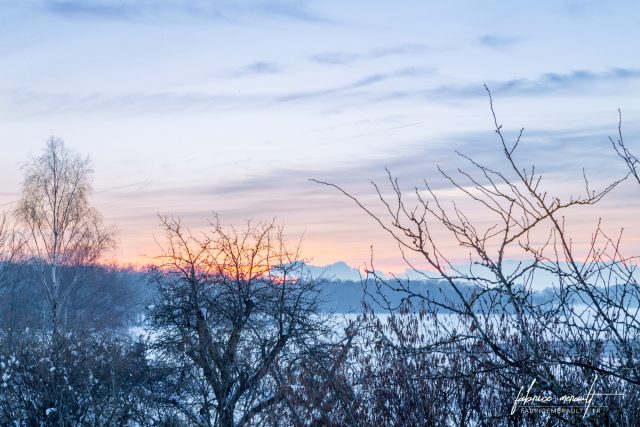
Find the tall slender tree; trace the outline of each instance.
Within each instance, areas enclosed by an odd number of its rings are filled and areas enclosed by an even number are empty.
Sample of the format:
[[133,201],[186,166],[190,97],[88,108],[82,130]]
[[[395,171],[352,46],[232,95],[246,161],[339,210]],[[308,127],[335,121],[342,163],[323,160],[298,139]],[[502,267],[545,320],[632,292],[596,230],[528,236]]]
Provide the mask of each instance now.
[[94,263],[100,259],[114,244],[113,232],[103,226],[103,220],[99,211],[90,205],[89,201],[92,190],[92,170],[89,160],[67,149],[63,140],[51,136],[40,156],[32,158],[25,164],[22,197],[17,206],[16,214],[19,221],[26,229],[28,248],[31,256],[36,259],[41,267],[41,280],[49,308],[51,331],[55,336],[65,325],[65,311],[70,291],[79,283],[81,269],[76,267]]

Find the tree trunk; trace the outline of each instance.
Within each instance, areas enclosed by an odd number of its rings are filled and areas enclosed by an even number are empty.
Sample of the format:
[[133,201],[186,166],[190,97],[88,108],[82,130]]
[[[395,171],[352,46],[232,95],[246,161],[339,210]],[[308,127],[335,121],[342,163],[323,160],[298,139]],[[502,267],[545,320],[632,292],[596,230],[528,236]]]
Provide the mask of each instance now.
[[234,425],[234,419],[233,414],[234,412],[232,408],[223,408],[220,412],[220,414],[218,423],[218,427],[233,427]]

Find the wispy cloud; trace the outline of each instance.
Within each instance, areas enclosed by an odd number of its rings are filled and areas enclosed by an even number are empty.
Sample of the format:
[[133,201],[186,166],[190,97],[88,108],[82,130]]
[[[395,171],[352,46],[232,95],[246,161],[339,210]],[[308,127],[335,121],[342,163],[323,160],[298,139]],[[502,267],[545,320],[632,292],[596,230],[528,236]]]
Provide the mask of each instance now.
[[[589,91],[597,90],[604,85],[613,83],[618,84],[622,81],[629,80],[635,80],[640,78],[640,69],[626,68],[615,68],[604,71],[598,72],[584,70],[578,70],[567,73],[547,73],[533,79],[515,79],[503,81],[486,82],[492,92],[509,96],[532,95],[544,95],[572,90]],[[486,93],[481,85],[462,85],[460,86],[443,86],[429,92],[444,96],[466,97],[485,96]]]
[[420,68],[414,68],[410,67],[386,73],[382,73],[369,75],[350,83],[344,85],[316,90],[301,92],[286,94],[277,98],[277,102],[287,102],[305,99],[310,99],[323,98],[330,95],[336,95],[351,91],[355,89],[362,89],[390,79],[418,77],[429,75],[433,75],[434,71],[432,69]]
[[257,2],[254,4],[249,3],[255,10],[265,14],[297,20],[311,22],[330,22],[330,19],[317,13],[313,12],[309,5],[311,2],[304,0],[295,0],[291,1],[269,1]]
[[265,16],[312,22],[325,22],[329,20],[311,11],[308,1],[296,0],[272,0],[251,2],[225,1],[208,1],[200,0],[186,2],[178,0],[140,0],[132,1],[110,0],[43,0],[38,3],[45,12],[69,19],[120,20],[134,20],[164,18],[174,18],[182,16],[186,16],[198,18],[232,20],[239,17],[254,16]]
[[620,83],[626,81],[634,81],[640,79],[640,69],[628,68],[614,68],[606,71],[597,72],[584,70],[579,70],[566,73],[547,73],[535,78],[520,78],[516,79],[445,85],[421,90],[402,90],[392,91],[376,94],[369,98],[366,102],[384,102],[415,98],[423,98],[432,101],[441,100],[445,101],[470,99],[487,96],[483,84],[486,84],[493,93],[503,96],[542,96],[555,94],[572,93],[590,94],[605,90],[619,91],[623,88]]
[[[37,92],[26,88],[22,88],[0,94],[0,98],[7,99],[13,113],[36,116],[46,114],[83,113],[93,112],[108,113],[119,115],[138,114],[193,113],[230,110],[234,109],[261,108],[272,105],[295,102],[323,100],[330,96],[356,97],[357,100],[362,96],[354,93],[357,89],[365,89],[387,80],[425,76],[433,73],[431,69],[417,68],[406,68],[388,72],[368,75],[354,81],[338,86],[300,92],[251,94],[194,92],[178,92],[174,91],[117,93],[97,92],[82,94],[67,92]],[[274,63],[252,63],[240,70],[240,75],[274,73],[279,72],[280,68]]]
[[311,61],[318,63],[332,65],[347,65],[357,61],[381,58],[384,57],[402,55],[413,55],[425,53],[429,51],[428,46],[421,44],[402,44],[402,45],[372,49],[364,52],[348,52],[340,51],[326,52],[314,55],[310,57]]
[[485,34],[478,39],[479,43],[484,46],[496,49],[504,48],[512,45],[518,42],[520,40],[516,37],[491,34]]
[[21,115],[28,116],[94,113],[124,116],[131,114],[142,115],[167,114],[179,112],[186,113],[192,113],[219,111],[241,108],[250,108],[265,105],[272,97],[266,95],[210,93],[202,92],[180,92],[172,91],[115,93],[101,92],[84,93],[62,92],[38,92],[22,88],[0,95],[0,97],[7,99],[12,111]]
[[241,77],[253,75],[277,74],[283,71],[283,67],[273,62],[262,61],[258,61],[246,65],[240,68],[233,72],[232,77]]
[[47,2],[43,5],[45,10],[53,14],[70,18],[93,19],[97,18],[102,19],[128,20],[139,15],[144,9],[138,4],[134,4],[122,2],[86,1],[60,0]]
[[345,52],[326,52],[321,54],[313,55],[310,59],[314,62],[333,65],[345,65],[355,61],[362,58],[363,56],[358,54]]
[[[371,206],[379,204],[370,180],[377,182],[384,193],[391,191],[387,181],[385,167],[398,178],[400,187],[410,193],[416,186],[423,190],[425,178],[433,189],[444,195],[461,195],[453,190],[452,184],[438,172],[437,165],[452,175],[459,168],[473,174],[475,169],[467,160],[454,154],[454,149],[462,152],[478,162],[495,170],[505,170],[500,143],[495,133],[489,130],[451,135],[440,140],[422,144],[406,146],[403,152],[326,168],[315,167],[278,169],[263,174],[251,176],[242,179],[211,182],[196,182],[178,187],[149,186],[136,193],[132,206],[178,206],[180,216],[197,218],[203,215],[202,206],[214,200],[224,200],[223,217],[232,221],[239,221],[256,214],[256,206],[269,206],[269,215],[275,215],[302,223],[315,220],[319,212],[339,212],[346,228],[362,222],[362,212],[351,208],[350,202],[331,189],[310,182],[308,178],[315,178],[342,186]],[[561,131],[536,130],[526,133],[515,155],[523,168],[536,163],[536,170],[545,176],[542,185],[554,191],[563,191],[562,183],[576,182],[575,193],[585,190],[581,183],[583,166],[595,189],[601,183],[624,175],[623,164],[616,167],[615,154],[607,143],[607,134],[615,131],[615,122],[610,129],[596,128]],[[613,167],[603,170],[601,165],[611,159]],[[465,184],[464,177],[458,174],[461,184]]]
[[[432,102],[447,102],[487,97],[481,81],[454,85],[442,85],[424,89],[420,87],[395,90],[388,85],[376,87],[382,83],[395,80],[425,77],[435,74],[432,69],[412,67],[369,75],[344,84],[304,91],[264,93],[225,93],[164,91],[156,92],[109,93],[103,92],[83,93],[38,92],[23,88],[1,93],[0,97],[5,99],[6,113],[26,116],[48,114],[83,113],[107,113],[119,115],[138,114],[195,113],[260,108],[291,103],[305,103],[321,102],[325,108],[330,101],[334,105],[356,105],[389,102],[405,99],[422,99]],[[600,72],[581,70],[565,73],[549,73],[528,79],[524,78],[485,82],[493,93],[505,97],[528,96],[540,96],[560,94],[596,94],[602,92],[620,91],[625,87],[622,82],[632,82],[640,80],[640,69],[628,68],[616,68]],[[269,73],[278,72],[277,65],[268,63],[254,63],[246,67],[245,73]]]
[[[433,70],[417,68],[408,68],[389,73],[371,75],[346,85],[319,90],[288,94],[277,98],[277,102],[286,102],[318,99],[340,95],[340,100],[352,104],[378,103],[409,99],[424,99],[433,102],[447,102],[487,96],[482,82],[444,85],[424,89],[420,88],[415,89],[354,91],[357,89],[363,89],[393,78],[433,75]],[[503,96],[540,96],[571,93],[592,94],[601,91],[619,90],[623,87],[620,83],[626,81],[635,81],[640,79],[640,69],[628,68],[614,68],[604,71],[595,71],[579,70],[566,73],[547,73],[535,78],[522,78],[507,80],[485,82],[492,92]]]

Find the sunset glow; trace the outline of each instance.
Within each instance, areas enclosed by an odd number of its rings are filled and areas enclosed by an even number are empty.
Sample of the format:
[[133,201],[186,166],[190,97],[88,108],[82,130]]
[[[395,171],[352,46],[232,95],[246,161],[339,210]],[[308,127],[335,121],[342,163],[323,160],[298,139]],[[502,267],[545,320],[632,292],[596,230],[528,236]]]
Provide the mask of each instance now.
[[[154,264],[162,238],[157,214],[179,215],[193,231],[205,230],[216,212],[225,224],[242,224],[246,219],[279,220],[290,240],[302,239],[303,255],[315,266],[341,261],[358,268],[373,260],[381,270],[403,273],[406,267],[395,244],[374,221],[338,192],[308,180],[314,178],[340,185],[375,210],[381,208],[369,181],[385,184],[387,166],[408,193],[418,186],[423,192],[425,178],[443,200],[477,209],[438,172],[438,166],[450,174],[469,166],[457,150],[494,169],[504,168],[483,83],[492,90],[499,120],[510,139],[526,127],[519,154],[522,167],[537,166],[549,191],[564,196],[584,192],[583,168],[593,187],[624,176],[625,169],[612,150],[608,137],[617,135],[618,107],[622,110],[623,130],[633,148],[640,118],[640,59],[636,53],[638,3],[549,2],[486,5],[469,1],[447,8],[432,2],[407,2],[401,7],[393,3],[278,1],[258,2],[158,2],[4,2],[0,7],[0,138],[0,210],[10,211],[20,196],[23,162],[39,153],[48,135],[62,137],[70,149],[90,157],[94,168],[94,204],[118,231],[117,264]],[[612,234],[625,227],[624,248],[635,254],[640,250],[637,187],[623,183],[586,215],[576,208],[572,231],[575,245],[586,247],[599,217]],[[469,256],[444,232],[437,232],[453,262],[464,262]],[[490,228],[490,217],[478,214],[478,221]],[[452,20],[452,8],[464,12]]]

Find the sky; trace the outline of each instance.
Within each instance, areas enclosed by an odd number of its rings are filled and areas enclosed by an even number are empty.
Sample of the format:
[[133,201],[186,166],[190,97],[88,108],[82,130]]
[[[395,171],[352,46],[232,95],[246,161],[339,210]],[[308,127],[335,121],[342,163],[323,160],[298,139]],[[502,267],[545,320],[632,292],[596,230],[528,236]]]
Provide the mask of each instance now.
[[[20,196],[21,164],[41,151],[48,136],[62,137],[69,148],[91,158],[94,171],[94,204],[118,230],[118,261],[141,264],[152,261],[162,240],[157,214],[179,215],[193,229],[203,229],[215,211],[225,224],[240,224],[248,218],[280,221],[293,241],[302,236],[304,254],[317,266],[342,261],[359,268],[373,256],[379,269],[398,273],[405,269],[395,245],[366,215],[336,191],[309,181],[309,177],[335,183],[375,207],[370,180],[384,181],[386,166],[409,190],[426,179],[444,195],[454,194],[436,167],[452,172],[464,165],[456,149],[495,168],[504,167],[484,84],[491,89],[499,121],[509,138],[525,127],[518,160],[545,173],[552,191],[582,190],[582,168],[594,185],[624,176],[624,166],[615,156],[607,137],[616,135],[620,107],[626,143],[640,153],[637,131],[640,126],[640,6],[637,2],[573,1],[504,2],[450,1],[247,1],[107,0],[7,1],[0,3],[0,207],[8,211]],[[585,244],[600,216],[612,231],[625,226],[625,244],[631,252],[640,249],[640,234],[634,212],[639,208],[638,187],[624,182],[598,208],[574,214],[576,245]],[[462,261],[465,253],[443,234],[441,245]]]

